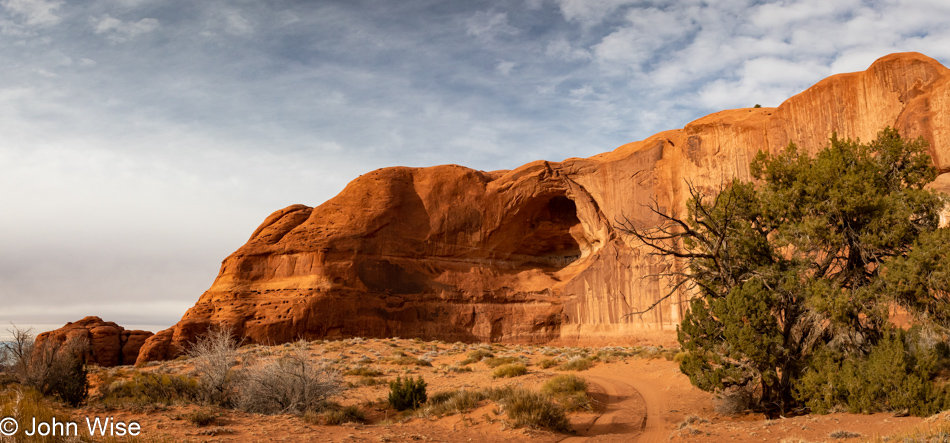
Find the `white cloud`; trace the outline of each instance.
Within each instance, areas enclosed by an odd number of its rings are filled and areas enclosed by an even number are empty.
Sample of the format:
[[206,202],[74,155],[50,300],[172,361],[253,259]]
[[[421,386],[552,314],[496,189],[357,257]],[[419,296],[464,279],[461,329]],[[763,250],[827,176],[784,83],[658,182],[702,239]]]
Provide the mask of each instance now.
[[237,11],[232,10],[225,13],[226,28],[228,32],[234,35],[246,35],[253,32],[253,25],[249,20]]
[[3,0],[2,5],[5,9],[18,16],[22,17],[27,25],[40,26],[48,26],[58,24],[61,19],[54,13],[63,3],[62,1],[50,0]]
[[599,61],[632,65],[643,63],[656,55],[657,50],[674,42],[696,27],[696,23],[692,17],[693,10],[668,12],[653,8],[630,10],[626,16],[627,22],[625,26],[603,38],[600,43],[593,46],[595,57]]
[[466,33],[482,40],[491,40],[499,37],[516,35],[519,31],[518,29],[509,25],[508,20],[507,13],[495,13],[479,11],[466,20]]
[[591,53],[584,49],[575,47],[563,37],[554,40],[548,43],[545,49],[545,54],[550,57],[569,62],[588,60],[592,58]]
[[516,63],[512,61],[500,61],[496,66],[496,71],[502,75],[506,76],[510,75],[511,71],[516,65]]
[[103,34],[111,41],[117,43],[121,43],[140,35],[155,31],[159,26],[159,20],[152,18],[145,18],[135,22],[126,22],[111,16],[106,15],[92,21],[95,34]]
[[577,22],[586,27],[593,26],[600,23],[606,18],[623,6],[646,2],[639,0],[558,0],[558,4],[563,15],[566,20]]

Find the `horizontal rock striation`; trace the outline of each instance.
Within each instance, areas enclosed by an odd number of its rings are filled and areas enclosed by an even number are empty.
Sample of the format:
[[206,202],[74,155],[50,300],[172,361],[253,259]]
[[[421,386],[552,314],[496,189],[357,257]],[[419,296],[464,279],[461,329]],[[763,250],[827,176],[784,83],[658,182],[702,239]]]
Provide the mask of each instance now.
[[401,336],[429,339],[523,343],[571,342],[578,343],[630,342],[652,331],[674,328],[689,294],[679,292],[644,315],[628,315],[651,305],[667,293],[669,281],[655,276],[681,265],[646,255],[634,240],[617,228],[627,221],[643,227],[658,221],[645,207],[653,201],[670,214],[684,216],[689,184],[710,192],[734,177],[749,179],[749,162],[759,150],[777,151],[792,142],[812,152],[826,145],[832,131],[844,138],[873,139],[881,128],[892,126],[908,137],[924,137],[941,172],[950,172],[950,94],[948,70],[936,61],[915,52],[882,57],[866,71],[829,77],[777,107],[725,110],[699,119],[678,130],[667,131],[590,158],[572,158],[559,162],[537,161],[510,171],[483,172],[453,165],[424,168],[391,167],[367,173],[352,181],[340,194],[317,207],[292,205],[270,215],[243,246],[225,259],[214,283],[176,325],[148,339],[138,361],[172,358],[211,325],[225,324],[251,343],[280,343],[300,338],[371,337]]

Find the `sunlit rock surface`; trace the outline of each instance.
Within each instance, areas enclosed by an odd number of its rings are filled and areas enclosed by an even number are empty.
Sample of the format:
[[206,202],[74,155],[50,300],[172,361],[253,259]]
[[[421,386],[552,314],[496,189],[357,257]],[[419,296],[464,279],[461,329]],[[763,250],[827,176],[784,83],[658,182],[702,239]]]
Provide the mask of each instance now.
[[[535,161],[511,171],[484,172],[453,165],[424,168],[384,168],[355,178],[339,195],[314,208],[296,204],[275,212],[253,233],[247,243],[224,260],[217,279],[175,326],[156,334],[145,343],[138,361],[172,358],[212,324],[225,324],[253,343],[280,343],[300,338],[375,337],[416,337],[454,341],[484,341],[518,343],[628,343],[653,331],[675,329],[688,294],[680,291],[643,316],[627,315],[651,305],[668,292],[668,280],[651,277],[681,264],[654,259],[618,229],[626,220],[645,227],[658,221],[646,208],[654,200],[663,211],[682,217],[688,195],[686,183],[710,191],[734,177],[749,179],[749,163],[758,150],[776,151],[793,142],[812,152],[826,146],[830,134],[870,141],[884,126],[893,126],[908,137],[924,136],[942,173],[950,171],[950,91],[946,67],[917,52],[890,55],[875,62],[867,71],[831,76],[774,108],[752,108],[723,111],[590,158],[572,158],[559,162]],[[941,176],[933,187],[947,189],[948,176]]]

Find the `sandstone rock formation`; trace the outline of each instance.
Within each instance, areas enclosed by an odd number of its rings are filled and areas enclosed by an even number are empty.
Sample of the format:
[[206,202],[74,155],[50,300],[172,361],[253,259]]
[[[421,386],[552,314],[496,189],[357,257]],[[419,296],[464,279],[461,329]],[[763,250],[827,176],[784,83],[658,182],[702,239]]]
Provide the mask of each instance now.
[[105,322],[100,317],[90,316],[75,322],[68,323],[61,328],[39,334],[35,341],[37,347],[52,343],[60,344],[76,338],[86,338],[90,344],[87,359],[103,367],[134,364],[138,357],[140,348],[153,333],[148,331],[134,330],[127,330],[113,322]]
[[777,107],[722,111],[699,119],[678,130],[667,131],[590,158],[572,158],[559,162],[537,161],[510,171],[483,172],[453,165],[424,168],[389,167],[360,176],[335,197],[317,207],[292,205],[269,216],[242,247],[225,259],[216,280],[178,324],[148,339],[138,361],[170,358],[211,325],[224,323],[251,342],[278,343],[301,338],[402,336],[453,341],[550,342],[632,341],[650,330],[673,329],[688,294],[679,293],[643,316],[626,315],[647,307],[666,293],[668,281],[650,276],[680,264],[660,261],[643,253],[635,241],[618,229],[626,220],[644,226],[657,221],[644,206],[653,201],[670,214],[684,215],[688,181],[703,189],[713,190],[732,177],[749,178],[748,164],[758,150],[779,150],[791,142],[813,151],[825,146],[832,131],[844,138],[872,139],[884,126],[894,126],[907,137],[924,136],[942,173],[950,170],[950,76],[946,67],[919,53],[889,55],[875,62],[867,71],[829,77]]

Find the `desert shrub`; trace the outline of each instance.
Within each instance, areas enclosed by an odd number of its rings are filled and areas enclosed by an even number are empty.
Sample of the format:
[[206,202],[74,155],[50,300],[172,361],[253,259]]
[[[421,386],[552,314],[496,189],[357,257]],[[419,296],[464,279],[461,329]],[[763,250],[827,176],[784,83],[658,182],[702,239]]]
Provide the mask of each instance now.
[[[22,330],[15,326],[6,330],[12,335],[12,340],[0,344],[0,363],[6,373],[13,374],[17,381],[36,390],[43,395],[51,395],[74,407],[85,400],[88,390],[87,370],[84,359],[88,352],[89,344],[87,338],[79,337],[60,342],[50,339],[37,346],[30,329]],[[8,374],[5,379],[14,378]]]
[[199,337],[186,353],[194,366],[194,371],[197,375],[199,387],[202,396],[202,400],[208,403],[223,405],[230,405],[233,401],[236,376],[232,367],[237,364],[238,348],[239,342],[234,338],[231,330],[223,327],[217,327],[208,330],[205,334]]
[[453,372],[457,373],[464,372],[473,372],[474,370],[469,366],[452,366],[447,369],[448,372]]
[[543,369],[547,369],[556,366],[561,363],[560,362],[560,361],[556,359],[547,358],[543,359],[542,359],[538,362],[538,366]]
[[431,362],[413,357],[407,356],[402,356],[400,357],[393,357],[382,359],[379,361],[382,362],[398,365],[432,366]]
[[433,394],[428,400],[425,410],[425,414],[444,415],[468,412],[476,408],[478,403],[482,400],[486,398],[485,394],[476,390],[471,390],[459,389],[461,390],[444,391]]
[[[20,436],[22,434],[26,423],[30,423],[35,418],[37,422],[51,422],[54,417],[60,422],[67,422],[72,420],[68,414],[57,413],[53,408],[43,397],[41,393],[31,388],[24,389],[13,389],[0,393],[0,417],[13,417],[20,425]],[[36,435],[27,441],[44,442],[58,442],[62,440],[62,436],[42,436]],[[7,440],[0,436],[0,441],[25,441],[14,438]]]
[[591,358],[587,357],[576,356],[559,366],[558,370],[581,371],[586,370],[593,366],[593,362]]
[[830,438],[840,439],[844,439],[861,437],[860,433],[844,430],[838,430],[829,434]]
[[305,350],[298,350],[272,360],[262,362],[245,370],[242,376],[242,381],[237,396],[237,406],[244,411],[267,414],[286,413],[299,413],[316,409],[330,397],[341,390],[342,384],[339,373],[326,364],[311,361]]
[[543,394],[520,388],[513,388],[498,400],[504,408],[506,414],[516,425],[562,432],[568,432],[570,424],[563,409],[548,396]]
[[554,377],[546,382],[542,385],[541,392],[550,396],[558,401],[567,411],[592,410],[592,404],[591,399],[587,392],[588,388],[588,383],[582,378],[572,374],[568,375],[561,375]]
[[360,366],[344,372],[344,375],[351,376],[374,377],[383,375],[382,372],[374,368]]
[[38,345],[30,343],[18,357],[14,366],[17,372],[20,382],[35,389],[43,395],[52,395],[72,406],[76,406],[85,400],[88,392],[88,375],[84,359],[89,347],[88,340],[82,337],[77,337],[61,343],[53,340],[48,340]]
[[7,372],[0,372],[0,389],[12,384],[18,382],[18,378],[15,373]]
[[390,391],[388,398],[389,404],[397,410],[416,409],[427,400],[426,387],[427,386],[421,375],[416,381],[407,376],[405,379],[398,377],[389,383]]
[[381,384],[385,384],[387,380],[383,379],[379,379],[375,377],[367,376],[363,376],[358,379],[355,383],[352,383],[353,386],[375,386]]
[[502,365],[511,364],[521,362],[517,357],[508,357],[493,357],[485,358],[481,361],[490,368],[494,368],[498,367]]
[[486,358],[492,358],[495,356],[490,351],[483,349],[478,349],[471,351],[467,354],[467,358],[460,362],[461,365],[466,365],[477,362],[481,361]]
[[364,412],[357,405],[352,405],[341,408],[332,408],[323,413],[323,419],[326,425],[338,425],[344,423],[361,423],[366,421]]
[[148,372],[137,372],[128,381],[117,381],[101,388],[98,399],[100,403],[110,406],[116,407],[130,404],[144,406],[158,403],[167,405],[180,401],[193,401],[201,398],[201,393],[196,379],[190,377],[179,375],[160,374]]
[[520,363],[515,363],[511,364],[506,364],[496,367],[492,372],[492,378],[505,378],[521,376],[526,374],[527,370],[524,364]]
[[559,375],[550,379],[542,385],[541,392],[550,395],[557,395],[565,393],[587,392],[588,388],[588,384],[585,379],[572,374],[566,375]]
[[504,399],[511,395],[516,389],[515,387],[509,384],[498,387],[490,387],[486,388],[482,391],[487,398],[495,402],[500,402]]

